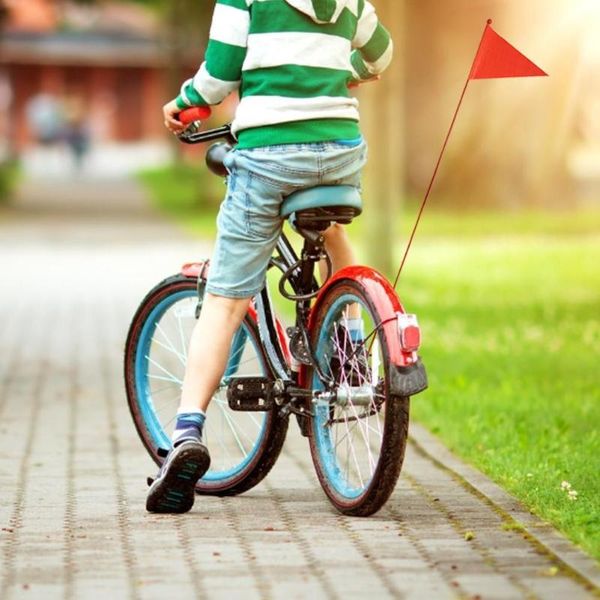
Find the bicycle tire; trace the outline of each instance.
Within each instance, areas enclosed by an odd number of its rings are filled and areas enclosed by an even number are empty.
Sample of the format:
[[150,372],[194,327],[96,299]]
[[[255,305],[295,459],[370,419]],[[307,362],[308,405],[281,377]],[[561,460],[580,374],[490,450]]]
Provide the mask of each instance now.
[[[159,455],[159,448],[170,445],[169,437],[156,413],[147,375],[150,358],[148,352],[148,329],[155,330],[163,315],[182,299],[196,303],[197,295],[197,279],[180,274],[164,279],[152,289],[142,301],[133,318],[127,336],[124,359],[124,372],[127,401],[138,434],[144,446],[156,464],[160,465],[164,459]],[[257,485],[269,472],[274,465],[281,451],[287,433],[288,421],[277,408],[264,413],[258,413],[248,418],[257,419],[263,414],[262,426],[248,460],[240,461],[241,468],[232,468],[221,475],[211,469],[196,485],[196,493],[224,496],[240,494]],[[267,360],[259,340],[258,330],[253,318],[248,314],[245,318],[241,329],[254,345],[257,355],[265,374],[269,372]],[[230,411],[228,419],[239,418],[250,413],[233,412],[224,404],[218,407],[225,411]],[[211,421],[211,409],[217,401],[213,399],[207,413],[207,428]],[[230,358],[227,372],[232,371]]]
[[[316,357],[321,368],[335,374],[331,366],[337,352],[350,358],[360,345],[347,353],[339,351],[339,343],[334,339],[340,329],[336,316],[355,303],[360,303],[362,313],[370,323],[372,329],[365,332],[367,339],[378,340],[378,352],[381,356],[377,374],[378,388],[383,398],[363,408],[365,417],[361,419],[358,407],[353,407],[354,412],[347,416],[351,409],[313,404],[309,428],[309,441],[313,463],[321,486],[334,507],[344,514],[354,516],[369,516],[378,511],[390,497],[396,485],[403,463],[408,434],[410,398],[390,395],[390,359],[384,331],[376,326],[383,321],[383,316],[377,312],[377,304],[369,291],[356,280],[342,279],[331,286],[316,308],[317,312],[312,320],[311,338]],[[356,456],[356,450],[347,450],[345,473],[340,458],[340,444],[352,445],[353,441],[338,440],[338,432],[333,433],[333,428],[345,421],[346,438],[350,438],[366,423],[362,436],[367,455],[367,461],[371,479],[363,481],[361,474],[361,462]],[[379,419],[383,412],[380,446],[376,466],[372,465],[369,435],[377,437],[368,421],[373,417]],[[316,389],[322,388],[314,370],[308,369],[306,383]],[[348,374],[342,374],[346,367],[340,365],[335,386],[348,385]],[[351,482],[349,462],[356,463],[353,468],[358,474],[353,480],[359,479],[358,486]],[[365,379],[372,376],[371,383],[375,380],[374,370],[367,369]],[[373,349],[365,360],[375,361]],[[331,338],[331,332],[333,322],[335,330]]]

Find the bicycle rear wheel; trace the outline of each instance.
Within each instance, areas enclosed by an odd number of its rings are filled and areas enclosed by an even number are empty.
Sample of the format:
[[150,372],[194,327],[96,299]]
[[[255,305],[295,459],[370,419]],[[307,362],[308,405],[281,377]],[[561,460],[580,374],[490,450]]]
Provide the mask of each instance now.
[[[125,379],[128,403],[138,433],[144,445],[156,463],[161,464],[158,448],[168,449],[179,402],[190,336],[196,320],[195,313],[198,300],[196,279],[178,275],[162,281],[143,300],[134,317],[128,335],[125,352]],[[208,410],[204,437],[211,454],[211,468],[197,484],[197,493],[229,495],[243,492],[258,484],[268,473],[277,460],[287,433],[287,419],[281,417],[276,409],[268,412],[242,412],[230,410],[226,398],[226,389],[230,378],[238,376],[268,376],[269,369],[254,320],[248,314],[234,337],[226,370],[221,385],[214,395]]]
[[[380,509],[392,493],[401,470],[407,441],[409,414],[409,398],[390,395],[389,353],[384,332],[380,325],[385,318],[378,313],[373,297],[358,281],[341,280],[332,286],[316,309],[311,335],[317,361],[322,371],[335,381],[336,400],[323,398],[313,405],[309,439],[312,457],[320,483],[333,505],[344,514],[367,517]],[[349,317],[361,319],[365,335],[351,333],[348,322]],[[316,372],[312,370],[307,380],[314,390],[326,391]]]

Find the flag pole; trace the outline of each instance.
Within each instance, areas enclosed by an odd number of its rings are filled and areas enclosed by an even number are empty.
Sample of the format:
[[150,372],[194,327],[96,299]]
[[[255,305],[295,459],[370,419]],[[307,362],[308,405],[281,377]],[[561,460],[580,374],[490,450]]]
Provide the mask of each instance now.
[[451,134],[468,87],[474,68],[476,62],[488,27],[492,24],[492,20],[488,19],[482,35],[474,61],[464,86],[456,109],[453,116],[448,132],[446,136],[432,176],[421,204],[415,224],[413,228],[397,274],[393,284],[394,290],[397,285],[415,236],[418,227],[423,213],[429,197]]

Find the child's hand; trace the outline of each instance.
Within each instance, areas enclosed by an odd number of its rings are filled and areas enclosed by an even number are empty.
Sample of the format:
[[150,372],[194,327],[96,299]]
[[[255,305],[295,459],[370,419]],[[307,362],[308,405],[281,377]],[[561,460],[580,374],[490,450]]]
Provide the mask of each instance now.
[[181,111],[174,100],[172,100],[163,106],[164,123],[167,129],[173,133],[176,134],[182,133],[186,128],[186,125],[182,124],[176,117]]

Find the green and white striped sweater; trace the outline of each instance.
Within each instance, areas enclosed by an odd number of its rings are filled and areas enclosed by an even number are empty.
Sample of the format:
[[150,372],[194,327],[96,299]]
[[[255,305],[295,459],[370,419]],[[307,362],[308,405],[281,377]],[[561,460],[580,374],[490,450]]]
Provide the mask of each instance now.
[[347,84],[376,76],[389,65],[392,55],[392,42],[388,33],[378,20],[373,5],[366,0],[217,0],[204,62],[195,77],[185,82],[177,101],[179,108],[218,104],[233,91],[239,90],[240,100],[232,126],[242,148],[279,144],[354,139],[360,135],[358,101],[350,96]]

